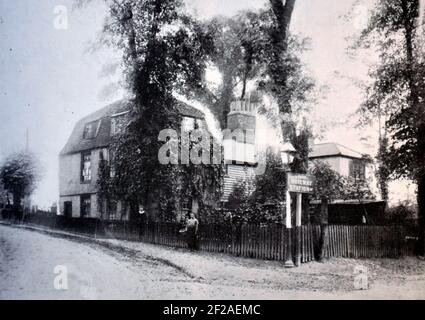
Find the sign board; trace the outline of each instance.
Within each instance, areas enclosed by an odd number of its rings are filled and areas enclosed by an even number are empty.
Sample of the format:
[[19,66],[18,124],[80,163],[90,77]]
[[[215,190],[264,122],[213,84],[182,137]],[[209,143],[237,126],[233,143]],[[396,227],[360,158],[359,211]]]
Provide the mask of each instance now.
[[313,186],[314,180],[312,176],[310,175],[304,174],[288,173],[288,190],[289,192],[300,193],[313,193]]

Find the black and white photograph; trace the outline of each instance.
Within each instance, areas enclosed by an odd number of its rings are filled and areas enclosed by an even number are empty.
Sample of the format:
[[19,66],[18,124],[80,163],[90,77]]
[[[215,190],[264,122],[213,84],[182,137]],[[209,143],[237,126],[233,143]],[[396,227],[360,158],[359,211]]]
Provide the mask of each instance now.
[[[425,0],[0,0],[0,300],[167,300],[167,306],[158,311],[165,319],[175,316],[213,318],[222,315],[256,316],[265,311],[259,300],[425,300]],[[195,301],[251,301],[247,303],[212,305],[201,309],[189,303]]]

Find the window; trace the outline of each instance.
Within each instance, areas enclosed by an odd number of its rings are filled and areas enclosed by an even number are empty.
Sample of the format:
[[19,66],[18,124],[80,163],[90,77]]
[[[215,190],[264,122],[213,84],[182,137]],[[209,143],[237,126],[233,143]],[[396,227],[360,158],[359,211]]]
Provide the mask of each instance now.
[[108,208],[109,220],[112,221],[118,220],[117,219],[117,201],[113,200],[110,200],[108,204]]
[[86,183],[90,182],[92,177],[91,172],[91,152],[87,152],[82,154],[82,170],[81,179],[82,183]]
[[186,132],[189,132],[195,129],[195,119],[191,117],[184,117],[182,123],[183,130]]
[[87,123],[85,126],[83,135],[83,139],[91,139],[95,138],[98,124],[98,121],[92,121],[94,122]]
[[195,129],[203,130],[202,129],[202,120],[196,119],[195,122]]
[[350,161],[350,165],[349,172],[350,177],[352,177],[356,179],[365,179],[365,165],[363,161],[359,159],[354,159]]
[[113,150],[109,150],[109,160],[110,176],[111,178],[115,177],[116,172],[115,167],[115,152],[114,154]]
[[127,112],[119,114],[118,114],[111,117],[111,135],[114,135],[123,132],[127,124],[127,115],[126,117]]
[[191,203],[190,199],[186,199],[188,198],[181,200],[181,217],[187,217],[189,213],[191,210]]
[[91,209],[91,196],[89,195],[83,195],[85,196],[81,196],[81,206],[80,208],[81,212],[81,216],[82,218],[86,217],[90,217]]

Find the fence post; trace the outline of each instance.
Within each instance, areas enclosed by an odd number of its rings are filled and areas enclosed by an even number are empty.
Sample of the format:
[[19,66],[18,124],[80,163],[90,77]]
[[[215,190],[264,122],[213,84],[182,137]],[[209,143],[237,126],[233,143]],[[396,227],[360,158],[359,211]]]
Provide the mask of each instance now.
[[285,267],[289,268],[294,267],[293,259],[292,254],[292,224],[291,217],[292,219],[291,210],[291,198],[289,190],[287,190],[286,193],[286,224],[286,238],[285,240],[286,248]]
[[295,265],[300,267],[301,263],[301,239],[302,209],[302,195],[301,193],[297,193],[296,212],[296,219],[295,240]]

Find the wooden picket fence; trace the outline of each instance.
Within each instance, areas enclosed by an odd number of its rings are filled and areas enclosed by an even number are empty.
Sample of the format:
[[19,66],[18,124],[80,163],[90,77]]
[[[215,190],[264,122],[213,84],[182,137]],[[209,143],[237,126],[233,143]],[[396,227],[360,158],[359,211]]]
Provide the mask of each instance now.
[[[417,241],[418,228],[399,226],[395,227],[389,226],[358,226],[330,225],[328,235],[325,256],[329,258],[382,258],[386,257],[395,258],[403,256],[415,256],[415,245]],[[250,225],[246,224],[237,226],[230,225],[201,225],[199,231],[199,247],[201,251],[224,253],[242,257],[269,260],[285,261],[286,249],[285,242],[287,229],[283,226],[278,224],[262,225]],[[148,226],[139,241],[181,248],[187,248],[185,236],[178,232],[178,225],[158,223]],[[321,227],[317,225],[306,225],[299,228],[301,260],[303,264],[314,260],[317,256],[321,234]],[[292,234],[292,253],[295,257],[296,235],[296,229]]]
[[[330,225],[328,235],[325,256],[331,258],[393,258],[415,255],[415,248],[418,240],[419,230],[414,226],[362,226]],[[238,224],[201,224],[199,228],[199,249],[202,251],[224,253],[236,256],[268,260],[284,261],[286,256],[286,249],[287,229],[279,224],[264,224],[260,225]],[[29,224],[41,225],[49,228],[84,234],[100,238],[112,238],[150,243],[179,248],[187,248],[186,236],[180,232],[181,226],[176,223],[159,223],[141,224],[130,222],[118,221],[108,222],[95,219],[66,219],[62,217],[50,215],[32,215],[25,218],[23,222]],[[321,234],[321,227],[317,225],[306,225],[293,230],[291,234],[291,246],[294,257],[298,245],[302,263],[314,261],[317,256]],[[299,234],[299,243],[297,239],[296,234]]]
[[410,256],[415,255],[415,248],[418,238],[418,231],[417,227],[398,226],[356,226],[330,225],[327,250],[324,254],[328,257],[361,258],[382,258],[386,257],[395,258],[405,256]]

